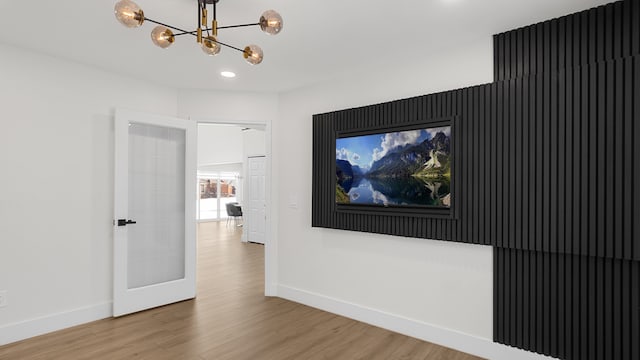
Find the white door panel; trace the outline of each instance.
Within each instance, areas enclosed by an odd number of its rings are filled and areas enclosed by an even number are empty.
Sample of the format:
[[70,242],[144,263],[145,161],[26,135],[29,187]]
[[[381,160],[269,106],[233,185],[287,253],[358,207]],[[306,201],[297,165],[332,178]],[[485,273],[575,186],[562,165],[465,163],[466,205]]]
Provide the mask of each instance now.
[[[116,157],[114,253],[114,317],[195,297],[195,255],[196,249],[195,226],[196,189],[185,184],[192,184],[196,179],[195,154],[196,124],[190,121],[132,112],[120,109],[116,113]],[[118,219],[136,221],[125,226],[119,226]]]
[[252,157],[248,159],[248,172],[247,176],[248,180],[248,196],[247,209],[244,214],[247,233],[247,241],[264,244],[266,233],[266,215],[265,211],[266,203],[265,197],[266,193],[265,183],[266,165],[266,161],[265,157]]

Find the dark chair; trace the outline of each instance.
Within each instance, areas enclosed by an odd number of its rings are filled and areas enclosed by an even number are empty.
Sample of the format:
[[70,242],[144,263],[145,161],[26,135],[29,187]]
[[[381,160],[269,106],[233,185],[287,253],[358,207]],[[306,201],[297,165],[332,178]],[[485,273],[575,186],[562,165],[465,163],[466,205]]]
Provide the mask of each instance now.
[[237,224],[238,219],[242,219],[243,213],[242,215],[242,210],[241,206],[237,203],[227,203],[226,205],[227,215],[228,213],[227,222],[227,226],[231,220],[232,219],[237,226],[242,226],[242,224]]

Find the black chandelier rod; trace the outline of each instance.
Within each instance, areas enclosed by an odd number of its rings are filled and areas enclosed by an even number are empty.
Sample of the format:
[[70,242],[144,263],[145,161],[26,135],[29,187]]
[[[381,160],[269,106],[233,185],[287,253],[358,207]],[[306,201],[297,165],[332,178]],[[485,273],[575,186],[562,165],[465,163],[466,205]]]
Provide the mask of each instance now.
[[[235,25],[219,27],[216,29],[220,29],[237,28],[241,27],[256,26],[261,24],[259,23],[254,23],[252,24],[247,24]],[[178,34],[174,34],[174,36],[178,36],[187,34],[194,35],[195,35],[197,31],[189,31],[179,30],[175,28],[172,28],[182,32]],[[149,20],[151,22],[152,22],[165,26],[169,27],[168,25],[164,25],[160,23]],[[209,31],[213,29],[211,28],[206,28],[205,31]]]
[[[196,36],[195,31],[189,31],[185,30],[166,24],[145,17],[145,21],[148,21],[152,23],[170,28],[177,31],[178,31],[182,32],[178,34],[174,34],[174,36],[186,35],[187,34],[191,35]],[[245,52],[244,50],[222,42],[216,40],[215,42],[226,47],[236,50],[243,53]]]
[[159,25],[164,26],[171,29],[182,32],[182,33],[178,35],[181,35],[188,33],[192,33],[191,32],[166,24],[151,19],[146,17],[144,17],[144,20]]
[[236,50],[240,52],[245,53],[245,50],[243,49],[238,48],[227,44],[219,41],[217,40],[214,41],[214,42],[232,49]]
[[259,23],[252,23],[250,24],[244,24],[236,25],[226,26],[218,27],[217,29],[237,28],[240,27],[257,26],[261,24]]

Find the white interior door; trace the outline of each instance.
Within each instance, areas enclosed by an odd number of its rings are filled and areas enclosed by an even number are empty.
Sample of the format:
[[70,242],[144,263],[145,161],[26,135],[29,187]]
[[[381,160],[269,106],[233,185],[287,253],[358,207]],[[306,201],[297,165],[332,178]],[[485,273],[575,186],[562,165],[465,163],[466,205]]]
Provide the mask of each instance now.
[[247,166],[248,172],[247,176],[248,180],[247,184],[248,189],[245,190],[248,200],[243,211],[245,220],[246,228],[248,232],[246,241],[264,244],[265,240],[266,217],[265,210],[266,206],[265,195],[266,188],[265,187],[266,161],[265,157],[249,157]]
[[196,189],[193,185],[196,181],[196,123],[191,121],[158,116],[117,109],[115,123],[115,200],[114,235],[114,297],[113,310],[115,317],[195,297],[196,235],[195,229]]

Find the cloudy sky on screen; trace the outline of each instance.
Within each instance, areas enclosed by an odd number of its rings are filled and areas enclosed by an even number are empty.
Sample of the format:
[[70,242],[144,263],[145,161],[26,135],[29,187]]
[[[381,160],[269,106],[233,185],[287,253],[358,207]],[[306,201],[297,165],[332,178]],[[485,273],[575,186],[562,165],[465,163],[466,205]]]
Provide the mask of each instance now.
[[429,140],[439,132],[444,132],[446,136],[450,136],[450,127],[441,127],[439,128],[434,128],[413,130],[351,137],[340,138],[336,139],[336,159],[347,160],[353,165],[357,165],[364,169],[369,168],[374,161],[378,160],[399,147],[419,144],[425,140]]

